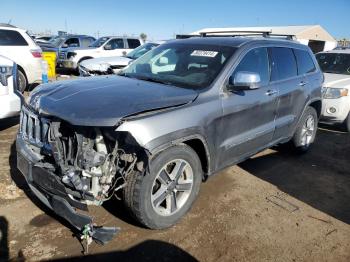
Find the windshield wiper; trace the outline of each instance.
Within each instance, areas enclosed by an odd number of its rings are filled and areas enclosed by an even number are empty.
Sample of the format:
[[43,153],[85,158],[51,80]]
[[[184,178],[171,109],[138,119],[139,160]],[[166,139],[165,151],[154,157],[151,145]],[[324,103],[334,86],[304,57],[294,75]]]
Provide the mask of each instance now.
[[157,79],[149,77],[137,76],[138,77],[134,77],[137,79],[151,82],[164,84],[167,85],[172,85],[172,83],[159,79]]

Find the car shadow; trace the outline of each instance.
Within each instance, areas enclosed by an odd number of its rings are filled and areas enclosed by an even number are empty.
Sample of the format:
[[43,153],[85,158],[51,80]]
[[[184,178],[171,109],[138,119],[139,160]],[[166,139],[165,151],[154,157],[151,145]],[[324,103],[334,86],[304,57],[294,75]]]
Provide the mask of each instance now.
[[287,147],[282,147],[276,151],[266,154],[257,155],[238,165],[243,169],[255,176],[276,186],[282,191],[299,200],[331,216],[350,225],[350,207],[349,203],[350,195],[350,163],[349,159],[350,151],[350,135],[341,131],[336,127],[323,126],[319,129],[316,141],[310,151],[302,155],[293,154]]
[[199,261],[188,253],[182,249],[172,244],[165,242],[157,240],[147,240],[131,248],[124,251],[116,251],[75,257],[58,259],[56,260],[49,260],[52,261],[113,261],[135,261],[142,262],[146,261],[153,262],[170,261],[193,262]]
[[0,119],[0,131],[2,131],[12,127],[18,124],[19,124],[19,116],[17,116],[13,117],[4,119]]

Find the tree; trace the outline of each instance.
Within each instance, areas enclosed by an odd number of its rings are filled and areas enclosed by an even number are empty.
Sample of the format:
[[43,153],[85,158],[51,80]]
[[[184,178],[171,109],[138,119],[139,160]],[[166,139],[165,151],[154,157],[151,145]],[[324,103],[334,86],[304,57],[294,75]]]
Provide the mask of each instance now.
[[143,41],[146,41],[147,37],[148,36],[144,33],[142,33],[141,32],[140,37]]

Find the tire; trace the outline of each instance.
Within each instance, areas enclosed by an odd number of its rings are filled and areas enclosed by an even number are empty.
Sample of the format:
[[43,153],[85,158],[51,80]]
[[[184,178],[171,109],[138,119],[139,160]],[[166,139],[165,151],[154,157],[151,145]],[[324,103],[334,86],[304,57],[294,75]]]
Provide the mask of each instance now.
[[350,111],[349,113],[343,124],[344,129],[346,132],[350,132]]
[[[137,172],[129,175],[126,186],[123,191],[123,197],[125,205],[133,217],[144,226],[153,229],[162,229],[170,227],[177,223],[190,209],[199,192],[200,186],[202,179],[202,172],[201,163],[195,151],[187,145],[181,144],[169,148],[163,151],[150,161],[149,171],[144,174]],[[183,171],[176,174],[180,174],[177,179],[170,180],[176,172],[171,173],[173,167],[184,167]],[[165,176],[164,169],[166,166],[168,171]],[[164,183],[167,178],[169,183]],[[191,189],[188,188],[191,183]],[[177,202],[177,206],[173,204]]]
[[318,116],[316,110],[312,107],[307,107],[298,125],[293,137],[291,141],[293,146],[299,153],[303,153],[307,152],[310,148],[315,139],[317,131],[318,121]]
[[24,92],[27,88],[28,82],[27,84],[27,79],[24,73],[20,70],[18,70],[18,89],[21,93],[25,93]]

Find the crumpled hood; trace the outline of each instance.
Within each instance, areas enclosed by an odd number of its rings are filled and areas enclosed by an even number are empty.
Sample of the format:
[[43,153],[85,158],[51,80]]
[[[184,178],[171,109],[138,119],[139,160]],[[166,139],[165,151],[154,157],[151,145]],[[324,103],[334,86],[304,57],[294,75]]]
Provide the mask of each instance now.
[[350,75],[337,74],[325,73],[324,72],[325,79],[323,85],[325,87],[342,88],[346,88],[350,89]]
[[111,66],[127,66],[131,60],[130,58],[118,56],[114,56],[112,57],[103,57],[85,60],[80,63],[81,65],[82,66],[89,70],[94,71],[107,71],[110,65]]
[[198,95],[195,90],[188,89],[155,83],[118,76],[100,76],[102,77],[84,78],[79,78],[78,80],[64,81],[43,85],[35,89],[30,96],[29,105],[41,114],[55,116],[68,122],[74,125],[89,126],[114,126],[124,117],[147,111],[182,105],[193,101]]

